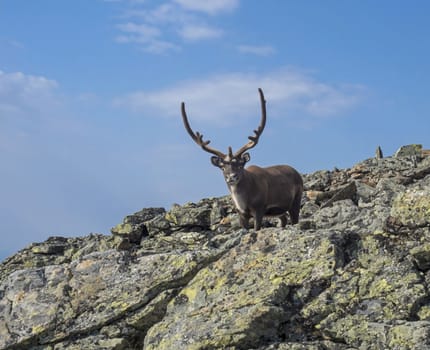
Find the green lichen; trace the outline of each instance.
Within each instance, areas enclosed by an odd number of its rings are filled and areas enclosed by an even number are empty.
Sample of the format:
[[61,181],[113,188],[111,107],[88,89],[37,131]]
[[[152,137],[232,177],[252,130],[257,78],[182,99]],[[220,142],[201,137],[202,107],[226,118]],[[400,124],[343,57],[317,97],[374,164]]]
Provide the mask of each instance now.
[[39,334],[45,331],[46,330],[46,326],[44,325],[34,325],[36,326],[32,326],[32,331],[31,331],[33,335],[35,334]]
[[370,285],[369,290],[369,294],[368,292],[369,297],[374,298],[378,297],[383,296],[393,291],[393,287],[385,278],[381,278],[381,279],[375,281]]
[[405,226],[412,227],[422,227],[430,224],[430,193],[428,189],[411,189],[400,194],[394,199],[391,211],[391,215],[398,221]]
[[426,305],[422,307],[421,308],[417,314],[420,320],[430,320],[430,305]]
[[125,311],[130,307],[129,303],[122,301],[113,301],[110,305],[112,309],[117,310],[121,312]]
[[125,235],[130,233],[133,231],[133,227],[131,224],[127,223],[121,223],[114,227],[111,231],[116,234],[123,235]]
[[176,215],[175,215],[171,212],[167,212],[165,215],[165,219],[170,222],[175,223],[173,224],[178,225],[178,219]]

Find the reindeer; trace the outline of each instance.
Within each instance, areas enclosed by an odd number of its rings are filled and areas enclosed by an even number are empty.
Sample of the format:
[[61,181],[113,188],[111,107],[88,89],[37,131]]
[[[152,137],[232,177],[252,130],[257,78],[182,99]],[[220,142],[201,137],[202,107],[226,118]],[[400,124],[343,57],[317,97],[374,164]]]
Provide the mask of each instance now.
[[250,217],[254,217],[254,230],[260,230],[263,216],[276,216],[280,218],[282,228],[287,224],[287,211],[293,224],[297,224],[299,217],[303,188],[303,181],[301,175],[293,168],[287,165],[279,165],[262,168],[254,165],[244,168],[245,164],[250,160],[250,155],[246,152],[257,145],[260,136],[265,128],[266,120],[266,103],[262,89],[258,89],[261,103],[261,123],[254,132],[255,136],[248,136],[250,141],[233,154],[232,148],[228,147],[228,154],[223,153],[209,146],[210,140],[205,141],[202,134],[193,131],[190,126],[185,109],[185,102],[181,104],[182,119],[186,130],[193,140],[205,151],[215,155],[211,157],[212,164],[222,170],[233,201],[240,217],[240,223],[243,228],[248,229]]

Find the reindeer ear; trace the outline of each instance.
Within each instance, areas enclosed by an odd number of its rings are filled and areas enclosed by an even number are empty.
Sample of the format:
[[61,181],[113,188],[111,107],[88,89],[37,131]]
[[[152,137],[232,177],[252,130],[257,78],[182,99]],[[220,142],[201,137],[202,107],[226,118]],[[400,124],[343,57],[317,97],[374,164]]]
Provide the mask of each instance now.
[[217,156],[212,156],[211,159],[212,164],[217,167],[221,168],[224,164],[222,158],[221,158]]
[[245,163],[249,161],[250,159],[250,154],[248,153],[244,153],[241,158],[242,158],[242,159]]

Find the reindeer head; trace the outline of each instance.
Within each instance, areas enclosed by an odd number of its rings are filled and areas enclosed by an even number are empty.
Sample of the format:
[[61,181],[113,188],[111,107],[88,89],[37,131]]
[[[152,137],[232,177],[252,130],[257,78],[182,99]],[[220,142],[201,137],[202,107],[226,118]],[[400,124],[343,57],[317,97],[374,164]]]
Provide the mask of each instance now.
[[241,179],[243,175],[244,171],[244,166],[250,159],[249,153],[245,153],[237,156],[232,154],[232,150],[229,146],[229,154],[224,158],[217,156],[212,156],[211,161],[213,165],[220,168],[223,172],[224,178],[228,185],[234,185],[238,183]]
[[213,165],[219,167],[223,172],[225,180],[228,185],[235,185],[240,181],[244,173],[244,166],[250,159],[250,155],[246,151],[256,146],[259,138],[264,129],[266,121],[266,102],[262,90],[258,89],[260,96],[262,116],[260,124],[258,128],[254,130],[255,136],[249,136],[249,142],[243,146],[234,154],[231,147],[229,147],[227,155],[213,148],[209,147],[210,140],[204,141],[203,139],[203,135],[198,132],[194,132],[191,128],[186,114],[184,101],[181,105],[182,117],[185,128],[193,140],[204,150],[215,155],[210,158]]

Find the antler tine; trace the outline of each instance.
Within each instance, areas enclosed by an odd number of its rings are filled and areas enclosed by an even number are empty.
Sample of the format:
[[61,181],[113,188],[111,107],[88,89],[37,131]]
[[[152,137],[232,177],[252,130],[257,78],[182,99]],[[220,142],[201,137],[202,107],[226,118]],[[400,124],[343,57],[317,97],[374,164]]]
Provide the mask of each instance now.
[[241,155],[241,154],[257,145],[259,138],[263,131],[265,127],[266,121],[266,103],[263,92],[261,88],[258,89],[259,92],[261,105],[261,119],[260,124],[256,130],[254,130],[255,136],[249,136],[248,138],[250,141],[237,151],[234,156],[237,157]]
[[185,108],[185,104],[186,103],[182,102],[181,107],[182,117],[185,128],[193,140],[204,150],[215,155],[216,155],[221,158],[225,158],[226,156],[225,154],[215,149],[208,146],[210,142],[210,140],[204,141],[203,139],[203,135],[198,132],[194,133],[190,126],[186,113]]

